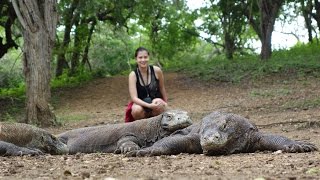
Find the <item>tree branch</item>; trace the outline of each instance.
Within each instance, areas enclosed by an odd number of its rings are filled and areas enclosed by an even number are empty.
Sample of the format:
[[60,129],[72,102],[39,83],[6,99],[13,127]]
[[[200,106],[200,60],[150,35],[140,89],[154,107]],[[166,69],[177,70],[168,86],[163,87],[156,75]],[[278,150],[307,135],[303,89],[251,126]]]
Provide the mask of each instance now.
[[15,10],[17,16],[21,25],[22,25],[23,29],[27,30],[26,29],[26,23],[24,19],[23,19],[19,8],[17,4],[16,0],[12,0],[12,3]]

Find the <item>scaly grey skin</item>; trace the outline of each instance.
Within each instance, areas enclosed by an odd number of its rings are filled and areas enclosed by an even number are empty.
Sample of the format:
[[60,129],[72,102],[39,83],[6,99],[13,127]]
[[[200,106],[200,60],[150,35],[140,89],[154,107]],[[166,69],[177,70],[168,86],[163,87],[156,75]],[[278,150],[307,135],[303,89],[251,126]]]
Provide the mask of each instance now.
[[53,154],[65,154],[68,152],[67,145],[58,140],[55,136],[44,130],[31,125],[20,123],[0,123],[0,155],[5,156],[29,155],[37,155],[46,153]]
[[169,135],[173,132],[179,129],[182,129],[192,124],[192,122],[186,111],[176,110],[169,110],[158,116],[146,119],[138,120],[130,123],[112,124],[76,129],[68,131],[58,135],[57,137],[69,147],[69,154],[82,153],[93,153],[97,152],[112,153],[126,153],[133,150],[137,150],[143,147],[148,147],[158,140]]
[[202,120],[199,124],[195,124],[184,129],[179,130],[168,137],[162,139],[155,143],[153,146],[139,150],[134,151],[127,153],[127,156],[145,156],[168,155],[183,153],[196,153],[198,154],[203,153],[206,155],[225,155],[235,153],[242,153],[260,151],[274,151],[281,150],[289,153],[317,151],[317,147],[313,144],[306,142],[291,140],[285,137],[277,135],[263,133],[258,131],[257,127],[253,124],[249,122],[249,120],[241,116],[229,113],[219,112],[213,112],[202,119]]

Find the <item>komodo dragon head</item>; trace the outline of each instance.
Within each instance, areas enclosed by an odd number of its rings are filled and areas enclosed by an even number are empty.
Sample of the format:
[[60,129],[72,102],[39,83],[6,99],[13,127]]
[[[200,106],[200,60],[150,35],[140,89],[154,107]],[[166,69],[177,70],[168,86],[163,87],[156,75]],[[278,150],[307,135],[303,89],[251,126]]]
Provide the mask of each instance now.
[[252,124],[245,118],[235,114],[219,112],[213,112],[202,119],[202,121],[199,133],[200,135],[200,143],[203,149],[203,153],[207,155],[214,155],[229,154],[238,152],[242,151],[250,140],[250,134],[254,131],[258,131],[256,127]]
[[192,120],[191,119],[186,111],[178,110],[168,110],[164,112],[161,121],[161,127],[166,130],[170,132],[173,132],[179,129],[182,129],[191,125],[192,124]]
[[67,145],[60,141],[58,138],[51,134],[45,131],[42,131],[36,138],[39,144],[39,149],[43,152],[48,153],[53,155],[64,154],[68,153],[68,150]]

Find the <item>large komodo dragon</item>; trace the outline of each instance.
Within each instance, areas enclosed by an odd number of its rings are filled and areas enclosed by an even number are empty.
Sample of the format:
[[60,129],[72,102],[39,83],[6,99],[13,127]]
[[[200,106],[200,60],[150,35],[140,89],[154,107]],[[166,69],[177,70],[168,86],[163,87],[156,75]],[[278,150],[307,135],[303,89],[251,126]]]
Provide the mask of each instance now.
[[291,140],[282,136],[264,133],[260,132],[255,125],[251,123],[245,118],[235,114],[219,112],[213,112],[202,119],[202,121],[198,124],[194,124],[184,129],[177,131],[171,135],[156,142],[153,146],[142,149],[129,152],[126,156],[146,156],[167,155],[171,155],[181,153],[203,153],[206,155],[225,155],[235,153],[242,153],[260,151],[274,151],[281,150],[284,152],[289,152],[293,153],[298,152],[307,152],[316,151],[317,147],[313,144],[307,142]]
[[68,151],[67,147],[64,143],[60,142],[57,138],[48,132],[44,130],[31,125],[20,123],[0,123],[0,155],[3,156],[31,155],[37,155],[45,153],[56,154],[66,154]]
[[151,146],[153,143],[162,138],[169,135],[178,129],[182,129],[192,124],[191,120],[186,111],[176,110],[168,110],[160,115],[152,118],[135,121],[130,123],[112,124],[89,127],[71,130],[58,135],[56,136],[69,147],[69,154],[82,153],[93,153],[97,152],[114,153],[125,153],[145,147]]

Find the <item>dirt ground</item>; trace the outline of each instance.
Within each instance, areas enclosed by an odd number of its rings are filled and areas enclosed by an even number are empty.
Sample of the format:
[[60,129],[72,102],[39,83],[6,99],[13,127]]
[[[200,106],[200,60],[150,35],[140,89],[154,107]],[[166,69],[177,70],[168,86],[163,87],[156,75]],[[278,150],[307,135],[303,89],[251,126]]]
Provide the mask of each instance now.
[[[170,156],[148,157],[126,157],[122,155],[95,153],[97,154],[85,154],[53,156],[49,155],[34,157],[0,157],[0,179],[134,179],[253,179],[260,180],[287,179],[292,180],[299,179],[320,179],[320,152],[305,153],[257,152],[214,157],[190,154],[182,154]],[[236,85],[200,82],[174,73],[165,73],[165,83],[169,98],[169,104],[171,109],[182,109],[188,111],[194,122],[199,121],[202,117],[211,112],[217,110],[236,113],[245,116],[257,125],[261,131],[274,133],[286,136],[293,139],[310,141],[320,147],[320,114],[319,107],[320,83],[319,78],[286,80],[281,78],[269,78],[263,83],[244,83]],[[110,123],[124,123],[124,109],[129,100],[127,82],[127,76],[117,76],[98,79],[81,87],[54,92],[55,112],[58,118],[66,122],[63,127],[47,129],[53,133],[57,133],[74,128]]]

